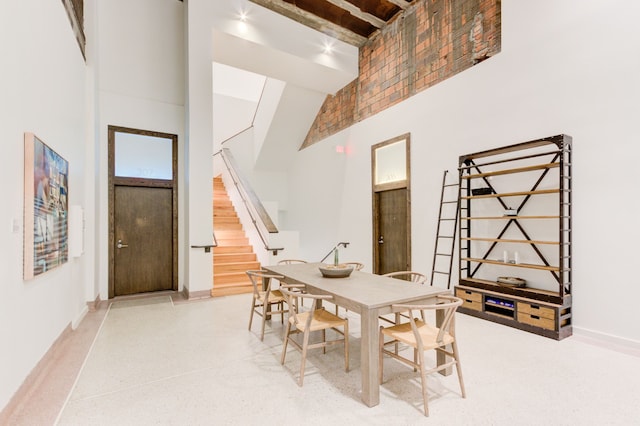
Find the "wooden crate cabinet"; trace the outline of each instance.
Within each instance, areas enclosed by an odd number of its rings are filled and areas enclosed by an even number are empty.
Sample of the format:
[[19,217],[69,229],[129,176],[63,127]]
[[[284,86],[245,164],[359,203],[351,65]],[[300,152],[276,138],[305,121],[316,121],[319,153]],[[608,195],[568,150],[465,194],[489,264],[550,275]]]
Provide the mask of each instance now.
[[[571,138],[564,134],[466,155],[459,157],[460,199],[459,284],[455,289],[455,294],[464,300],[460,312],[559,340],[572,334],[571,317]],[[521,274],[526,276],[526,286],[504,283],[499,277],[513,278]],[[525,254],[521,260],[518,253]]]

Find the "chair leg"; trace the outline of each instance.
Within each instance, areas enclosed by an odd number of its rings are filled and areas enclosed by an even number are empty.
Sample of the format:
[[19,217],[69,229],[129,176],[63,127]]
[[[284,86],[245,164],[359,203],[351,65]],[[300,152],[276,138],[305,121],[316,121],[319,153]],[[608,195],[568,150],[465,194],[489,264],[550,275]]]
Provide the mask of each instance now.
[[424,404],[424,412],[425,416],[429,416],[428,402],[427,387],[427,378],[424,361],[424,352],[419,352],[418,356],[418,360],[420,369],[421,381],[422,393]]
[[454,341],[452,345],[453,352],[456,363],[456,368],[460,386],[461,390],[461,394],[463,398],[466,398],[466,393],[464,385],[462,372],[457,345],[458,344]]
[[345,322],[344,327],[344,336],[345,356],[345,371],[348,372],[349,370],[349,349],[348,338],[349,334],[348,327],[348,322]]
[[[396,325],[400,324],[401,320],[400,314],[399,313],[395,313],[395,323]],[[399,344],[397,341],[394,346],[395,346],[395,354],[398,355],[399,351]],[[414,370],[415,372],[415,369]]]
[[323,329],[321,330],[322,338],[322,342],[325,343],[322,348],[323,350],[323,354],[326,354],[326,331],[327,330]]
[[262,342],[264,338],[265,327],[267,314],[269,304],[265,302],[262,306],[263,309],[262,318],[261,336],[260,338]]
[[299,382],[299,386],[303,387],[303,383],[305,367],[306,360],[308,348],[309,334],[310,334],[309,330],[305,330],[303,334],[303,341],[300,372]]
[[248,330],[251,330],[252,322],[253,317],[255,308],[256,306],[255,302],[255,298],[253,298],[252,303],[250,315],[249,325],[248,326]]
[[286,329],[284,338],[283,343],[283,349],[281,357],[281,364],[284,364],[286,355],[286,352],[288,344],[291,327],[291,323],[289,321]]

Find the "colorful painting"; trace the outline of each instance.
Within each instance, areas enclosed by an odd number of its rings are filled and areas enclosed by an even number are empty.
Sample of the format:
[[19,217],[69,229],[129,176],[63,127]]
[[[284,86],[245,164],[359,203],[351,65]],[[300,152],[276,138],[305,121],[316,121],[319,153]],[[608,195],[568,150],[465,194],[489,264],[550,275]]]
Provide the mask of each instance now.
[[24,279],[27,280],[63,264],[68,260],[68,162],[33,134],[25,133],[25,171],[24,230]]

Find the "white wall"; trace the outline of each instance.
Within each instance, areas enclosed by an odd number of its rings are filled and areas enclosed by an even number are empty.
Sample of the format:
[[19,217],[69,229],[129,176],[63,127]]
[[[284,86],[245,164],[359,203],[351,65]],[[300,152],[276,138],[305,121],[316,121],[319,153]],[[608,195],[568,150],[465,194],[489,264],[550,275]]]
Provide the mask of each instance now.
[[22,280],[23,220],[23,134],[28,131],[34,133],[69,162],[69,205],[85,205],[85,183],[92,178],[85,166],[85,65],[62,3],[39,0],[23,0],[19,2],[3,2],[0,6],[0,43],[2,55],[0,74],[0,128],[2,132],[2,155],[0,159],[0,176],[3,183],[3,207],[0,211],[0,340],[0,407],[4,407],[28,374],[65,328],[81,318],[86,309],[84,286],[92,279],[86,267],[86,258],[92,254],[89,248],[81,258],[72,258],[65,264],[28,281]]
[[108,157],[108,126],[113,125],[174,134],[178,134],[179,258],[179,289],[185,285],[186,221],[187,211],[185,207],[185,130],[184,125],[185,107],[185,61],[184,4],[173,0],[139,0],[135,2],[124,0],[111,0],[107,2],[98,2],[97,18],[98,46],[97,129],[98,137],[96,150],[99,154],[97,177],[99,190],[97,210],[99,214],[97,228],[99,294],[103,300],[108,298]]
[[[442,174],[445,169],[456,171],[458,155],[563,133],[573,136],[573,228],[574,232],[573,317],[575,332],[607,338],[616,336],[620,342],[640,345],[640,332],[635,315],[640,289],[636,278],[634,248],[640,236],[640,231],[634,219],[636,184],[632,174],[640,148],[637,142],[637,101],[640,97],[640,80],[637,75],[640,65],[640,39],[636,30],[640,15],[640,4],[628,1],[545,0],[533,2],[502,2],[502,53],[332,137],[298,153],[289,176],[289,192],[296,195],[298,202],[289,201],[286,229],[300,229],[302,256],[312,258],[342,239],[351,242],[349,258],[372,263],[370,149],[371,145],[408,132],[411,136],[413,269],[430,272]],[[342,156],[335,154],[334,146],[348,144],[353,153]]]

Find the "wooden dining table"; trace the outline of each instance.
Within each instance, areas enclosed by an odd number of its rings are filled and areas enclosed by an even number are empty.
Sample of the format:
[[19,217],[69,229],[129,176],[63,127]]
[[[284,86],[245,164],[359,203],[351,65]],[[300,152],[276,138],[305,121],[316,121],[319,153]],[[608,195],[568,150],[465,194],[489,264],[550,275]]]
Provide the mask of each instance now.
[[[391,306],[395,304],[431,303],[437,295],[449,294],[449,290],[430,286],[412,283],[393,278],[360,271],[353,271],[348,278],[324,278],[319,269],[320,263],[307,263],[269,266],[262,266],[265,270],[284,277],[283,281],[288,284],[305,284],[308,293],[330,295],[334,298],[329,301],[361,316],[361,378],[362,400],[369,408],[378,405],[380,397],[378,352],[379,334],[379,316],[393,312]],[[444,362],[444,359],[438,359],[438,363]]]

